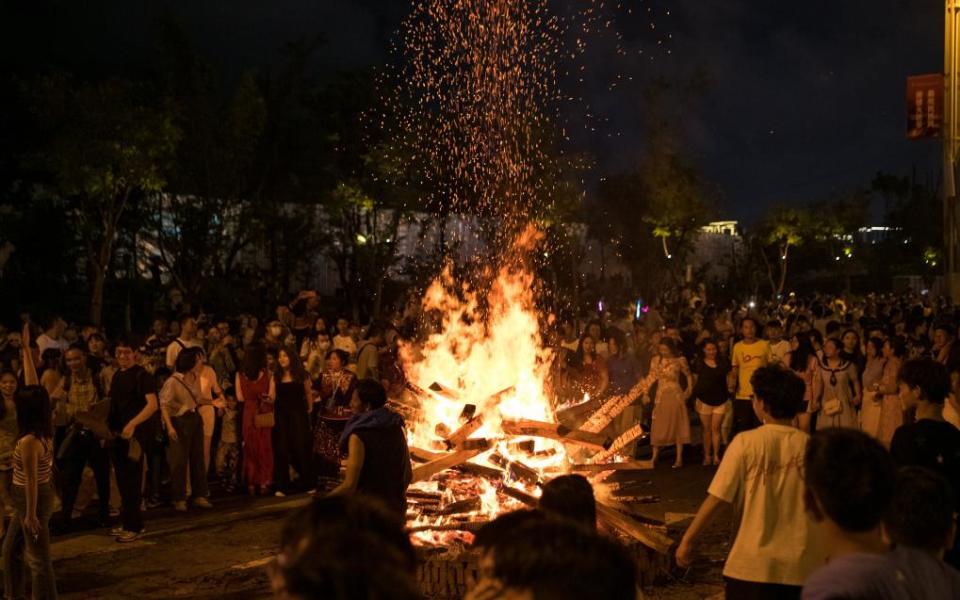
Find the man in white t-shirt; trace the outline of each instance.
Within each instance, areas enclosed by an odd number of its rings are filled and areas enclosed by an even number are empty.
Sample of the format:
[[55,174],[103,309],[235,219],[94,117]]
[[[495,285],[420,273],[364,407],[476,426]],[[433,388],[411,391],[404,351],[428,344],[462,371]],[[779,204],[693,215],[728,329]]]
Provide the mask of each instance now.
[[681,541],[676,553],[678,566],[686,566],[691,563],[696,540],[723,504],[734,504],[741,516],[737,533],[723,570],[727,598],[799,598],[802,585],[808,576],[824,562],[825,554],[817,527],[805,509],[804,500],[803,462],[809,436],[791,424],[801,405],[805,389],[803,381],[790,371],[777,367],[760,367],[752,376],[752,407],[764,425],[737,435],[730,444],[709,488],[707,497]]
[[787,366],[784,361],[786,356],[791,351],[790,342],[784,339],[783,327],[779,321],[774,320],[768,322],[764,329],[764,336],[770,347],[770,355],[771,364]]
[[349,322],[343,318],[339,318],[336,323],[337,333],[332,340],[333,348],[343,350],[350,355],[351,361],[355,359],[357,348],[356,342],[350,334],[349,327]]
[[167,346],[165,360],[167,367],[173,370],[178,356],[183,349],[191,347],[200,347],[201,345],[195,338],[197,331],[197,321],[191,316],[187,315],[180,319],[180,335],[176,338]]
[[61,354],[65,353],[69,346],[67,340],[63,338],[63,334],[66,328],[66,322],[58,315],[50,318],[48,322],[44,324],[44,333],[37,337],[37,343],[40,356],[48,349],[54,349],[59,350]]

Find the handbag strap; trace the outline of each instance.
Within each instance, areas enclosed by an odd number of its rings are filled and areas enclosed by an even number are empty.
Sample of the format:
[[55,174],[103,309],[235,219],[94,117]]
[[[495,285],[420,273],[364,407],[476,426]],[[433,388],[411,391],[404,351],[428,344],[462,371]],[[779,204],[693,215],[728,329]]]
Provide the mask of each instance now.
[[190,395],[192,400],[194,401],[195,407],[199,406],[199,402],[197,400],[196,396],[187,384],[183,380],[182,376],[178,378],[175,374],[173,377],[183,388],[187,390]]

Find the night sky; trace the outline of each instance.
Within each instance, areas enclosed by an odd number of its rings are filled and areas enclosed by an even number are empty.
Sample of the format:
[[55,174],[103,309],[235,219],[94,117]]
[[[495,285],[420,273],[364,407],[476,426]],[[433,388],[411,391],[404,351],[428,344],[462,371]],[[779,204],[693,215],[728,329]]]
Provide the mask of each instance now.
[[[588,39],[587,77],[567,90],[607,121],[590,132],[576,110],[564,112],[577,149],[587,149],[597,158],[595,177],[631,167],[644,151],[642,91],[651,78],[661,75],[680,81],[701,70],[710,82],[681,118],[689,155],[722,192],[721,217],[752,221],[774,203],[811,201],[867,184],[878,169],[908,176],[914,169],[920,182],[938,179],[939,144],[931,141],[909,142],[905,139],[905,76],[941,70],[943,3],[900,0],[848,0],[788,2],[769,0],[624,0],[622,9],[609,9],[613,27]],[[206,57],[229,79],[250,66],[267,69],[278,61],[282,43],[323,33],[328,42],[317,57],[317,69],[350,69],[387,61],[386,45],[406,11],[407,0],[235,0],[164,2],[4,2],[0,8],[1,67],[22,72],[50,66],[92,74],[129,73],[148,60],[152,49],[151,31],[158,15],[175,13]],[[619,32],[626,57],[614,54],[615,32]],[[584,5],[586,0],[556,0],[558,4]],[[624,78],[612,92],[608,87],[618,74]]]

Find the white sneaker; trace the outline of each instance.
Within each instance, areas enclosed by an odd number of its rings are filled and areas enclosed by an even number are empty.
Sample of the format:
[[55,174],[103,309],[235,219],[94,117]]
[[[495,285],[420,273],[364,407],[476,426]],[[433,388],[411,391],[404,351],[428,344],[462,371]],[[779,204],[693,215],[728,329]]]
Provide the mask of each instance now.
[[273,496],[281,498],[286,497],[286,494],[283,492],[279,490],[276,490]]

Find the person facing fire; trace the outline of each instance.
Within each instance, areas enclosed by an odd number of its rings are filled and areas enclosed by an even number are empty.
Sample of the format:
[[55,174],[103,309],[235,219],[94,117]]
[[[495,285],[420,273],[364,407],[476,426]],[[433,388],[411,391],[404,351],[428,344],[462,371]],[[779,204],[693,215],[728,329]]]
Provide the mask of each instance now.
[[345,478],[343,482],[331,492],[330,497],[353,493],[379,498],[392,510],[402,515],[406,512],[406,490],[413,476],[402,417],[385,406],[387,400],[386,391],[379,382],[369,379],[359,381],[350,403],[350,408],[355,414],[346,425],[340,440],[340,450],[348,455]]

